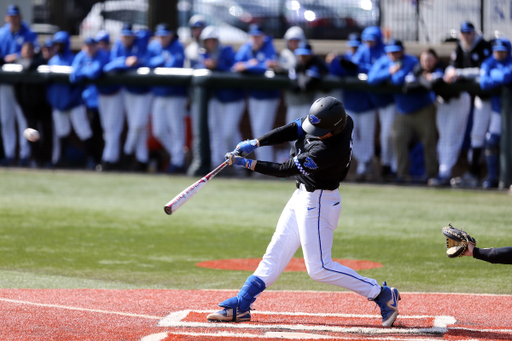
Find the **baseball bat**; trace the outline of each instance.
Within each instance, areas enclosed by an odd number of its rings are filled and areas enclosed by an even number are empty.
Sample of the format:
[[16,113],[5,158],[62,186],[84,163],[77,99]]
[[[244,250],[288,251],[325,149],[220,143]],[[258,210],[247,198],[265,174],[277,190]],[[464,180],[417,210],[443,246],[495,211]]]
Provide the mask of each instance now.
[[199,180],[194,183],[185,189],[171,200],[164,206],[164,210],[167,215],[170,215],[176,211],[180,207],[193,197],[202,187],[222,170],[229,164],[225,161],[212,171]]

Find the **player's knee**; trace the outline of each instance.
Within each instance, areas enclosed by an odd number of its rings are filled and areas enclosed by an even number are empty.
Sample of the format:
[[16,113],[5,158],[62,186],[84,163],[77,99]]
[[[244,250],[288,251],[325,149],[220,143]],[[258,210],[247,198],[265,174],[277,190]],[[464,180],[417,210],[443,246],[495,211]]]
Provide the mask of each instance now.
[[323,282],[326,276],[326,269],[323,267],[319,265],[309,265],[307,268],[308,274],[310,277],[312,279],[319,282]]

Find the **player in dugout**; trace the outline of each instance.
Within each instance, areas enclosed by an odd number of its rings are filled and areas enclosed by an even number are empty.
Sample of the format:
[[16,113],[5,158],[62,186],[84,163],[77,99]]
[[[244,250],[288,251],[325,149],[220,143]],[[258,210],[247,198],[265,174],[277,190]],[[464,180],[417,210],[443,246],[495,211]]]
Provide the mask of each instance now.
[[[387,286],[385,282],[381,287],[375,279],[363,277],[355,271],[332,260],[331,255],[334,231],[337,227],[341,209],[341,199],[338,187],[347,175],[352,160],[352,144],[353,120],[346,112],[342,103],[334,97],[323,97],[313,103],[307,116],[270,131],[257,139],[240,142],[235,150],[225,155],[229,165],[237,165],[262,174],[279,177],[295,177],[297,190],[293,194],[282,213],[271,241],[263,258],[255,272],[247,280],[237,295],[218,304],[224,309],[207,316],[208,321],[227,322],[251,321],[250,309],[257,297],[277,280],[299,247],[302,247],[306,268],[311,278],[317,281],[349,289],[373,301],[380,307],[383,326],[390,327],[397,318],[400,296],[398,290]],[[290,153],[291,157],[283,163],[276,163],[244,158],[259,147],[270,146],[295,140]]]

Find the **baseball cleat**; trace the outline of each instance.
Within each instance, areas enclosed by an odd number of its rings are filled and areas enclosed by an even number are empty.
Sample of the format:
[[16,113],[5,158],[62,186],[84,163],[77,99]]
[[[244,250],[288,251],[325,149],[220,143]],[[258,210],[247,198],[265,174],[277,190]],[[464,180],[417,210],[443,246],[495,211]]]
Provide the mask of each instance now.
[[381,292],[374,300],[381,310],[382,324],[384,327],[388,327],[392,326],[396,319],[399,314],[398,309],[398,301],[401,300],[400,294],[396,288],[391,288],[386,286],[386,282],[384,282]]
[[225,309],[218,311],[207,316],[208,321],[213,322],[247,322],[251,320],[250,310],[244,311],[240,311],[239,308],[235,308],[236,310],[234,314],[234,308],[225,308]]

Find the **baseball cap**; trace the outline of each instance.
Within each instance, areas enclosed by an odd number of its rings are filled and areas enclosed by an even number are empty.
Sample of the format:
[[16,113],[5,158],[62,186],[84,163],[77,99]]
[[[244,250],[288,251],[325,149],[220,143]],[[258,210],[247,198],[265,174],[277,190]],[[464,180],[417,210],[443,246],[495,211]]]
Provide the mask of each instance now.
[[474,26],[471,22],[465,21],[466,22],[462,22],[461,25],[460,31],[462,32],[469,33],[475,31],[475,27]]
[[56,32],[53,37],[53,42],[57,44],[67,44],[69,41],[69,33],[65,31],[58,31],[60,32]]
[[403,51],[403,45],[401,41],[396,39],[393,39],[389,41],[388,45],[386,45],[384,49],[386,53]]
[[168,24],[164,23],[163,23],[156,25],[155,36],[166,36],[172,34],[173,32],[170,28]]
[[84,44],[87,45],[92,45],[97,43],[97,41],[92,37],[88,37],[84,40]]
[[256,25],[251,25],[249,30],[248,33],[250,35],[255,36],[259,35],[263,35],[265,34],[263,30],[260,26]]
[[189,21],[189,26],[192,28],[198,27],[200,28],[204,28],[206,25],[204,17],[200,15],[195,15],[191,17]]
[[349,38],[346,43],[348,47],[358,47],[361,43],[361,38],[358,34],[354,33],[353,33],[349,35]]
[[493,44],[492,49],[494,51],[508,51],[507,41],[504,39],[496,39]]
[[210,25],[210,26],[205,27],[201,33],[200,38],[201,40],[214,39],[219,39],[218,34],[216,27]]
[[21,13],[18,6],[16,5],[9,5],[7,9],[7,13],[5,13],[9,16],[19,16]]
[[109,43],[110,41],[110,36],[108,32],[104,30],[101,30],[96,34],[95,39],[98,42],[105,42]]
[[310,44],[305,43],[301,43],[298,48],[294,50],[294,54],[297,56],[302,55],[312,55],[312,48]]
[[43,46],[48,48],[53,46],[54,43],[52,37],[47,37],[44,42],[44,45]]
[[127,23],[125,24],[124,24],[120,33],[121,35],[126,36],[131,36],[133,35],[133,31],[132,24]]

